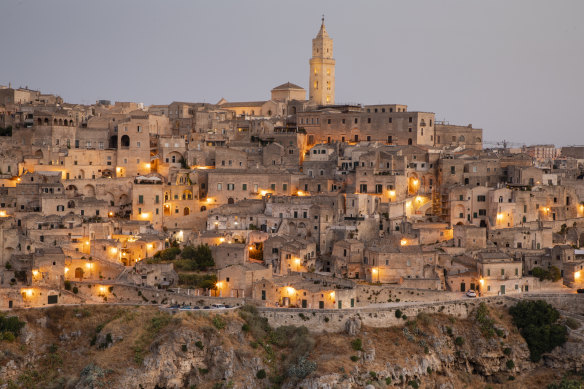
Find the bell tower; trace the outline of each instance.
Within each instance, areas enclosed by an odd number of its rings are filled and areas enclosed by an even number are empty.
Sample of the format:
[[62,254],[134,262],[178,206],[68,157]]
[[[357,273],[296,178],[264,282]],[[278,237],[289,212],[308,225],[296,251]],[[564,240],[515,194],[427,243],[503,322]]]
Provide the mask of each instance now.
[[323,15],[320,29],[317,35],[312,41],[312,57],[309,62],[310,64],[309,89],[309,102],[315,105],[334,105],[335,83],[335,61],[333,58],[333,40],[329,36],[326,30]]

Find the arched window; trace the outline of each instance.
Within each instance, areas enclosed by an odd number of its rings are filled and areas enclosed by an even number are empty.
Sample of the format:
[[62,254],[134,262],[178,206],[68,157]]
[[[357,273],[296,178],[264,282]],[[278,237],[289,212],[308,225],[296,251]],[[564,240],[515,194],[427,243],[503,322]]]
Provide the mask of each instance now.
[[412,143],[413,143],[411,138],[409,138],[408,141],[408,145],[412,145]]
[[39,118],[37,120],[37,125],[41,125],[42,124],[42,120],[43,119]]
[[187,207],[185,207],[183,211],[184,216],[186,216],[190,214],[190,209]]
[[68,202],[67,207],[69,209],[74,209],[75,207],[75,202],[72,200]]
[[47,125],[49,124],[49,122],[48,118],[45,118],[44,120],[44,124]]
[[121,138],[121,147],[124,148],[129,148],[130,144],[130,139],[128,135],[123,135]]
[[201,206],[200,209],[201,212],[206,211],[206,206]]
[[464,142],[465,140],[465,138],[462,134],[459,138],[460,143],[461,142]]

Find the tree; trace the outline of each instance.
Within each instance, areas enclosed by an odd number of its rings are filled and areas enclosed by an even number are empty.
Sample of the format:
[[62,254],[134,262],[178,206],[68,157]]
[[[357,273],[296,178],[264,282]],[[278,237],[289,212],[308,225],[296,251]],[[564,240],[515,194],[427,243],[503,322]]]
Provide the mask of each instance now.
[[191,262],[190,268],[194,270],[206,270],[210,267],[213,267],[215,264],[209,246],[202,244],[196,247],[190,246],[186,246],[183,250],[181,256],[182,258]]
[[565,325],[556,324],[560,316],[558,311],[549,304],[541,300],[535,301],[522,301],[511,307],[509,311],[513,318],[513,323],[517,326],[529,347],[531,360],[537,363],[541,358],[542,354],[552,351],[555,347],[563,345],[567,339],[567,330]]

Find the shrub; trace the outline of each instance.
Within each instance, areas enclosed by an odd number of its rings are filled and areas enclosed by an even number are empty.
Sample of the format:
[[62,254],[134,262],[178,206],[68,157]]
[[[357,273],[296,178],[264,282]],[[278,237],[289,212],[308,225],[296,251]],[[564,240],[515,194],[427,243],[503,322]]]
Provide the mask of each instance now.
[[203,350],[204,347],[201,341],[196,341],[195,344],[195,346],[201,350]]
[[481,302],[478,307],[476,311],[475,317],[477,322],[479,323],[479,327],[484,337],[491,337],[495,335],[494,321],[489,315],[488,306],[483,302]]
[[167,249],[162,251],[160,257],[164,260],[174,260],[179,253],[181,252],[180,248],[176,247],[171,247]]
[[507,359],[506,366],[508,370],[512,370],[515,366],[514,361],[510,359],[508,361]]
[[447,326],[446,329],[447,333],[449,336],[453,336],[453,331],[451,327]]
[[71,289],[71,282],[69,280],[65,280],[67,281],[64,281],[64,286],[65,290],[70,291]]
[[12,316],[8,317],[3,315],[0,312],[0,333],[10,332],[14,337],[18,337],[20,335],[21,329],[25,326],[25,322],[19,320],[17,316]]
[[15,336],[12,332],[8,331],[4,332],[0,338],[1,339],[11,342],[15,340],[16,337]]
[[307,359],[305,356],[301,356],[295,364],[291,365],[287,370],[288,376],[293,377],[300,379],[304,379],[306,377],[316,369],[316,363]]
[[251,331],[250,330],[250,328],[249,324],[245,323],[242,326],[242,331],[247,332]]
[[203,375],[208,373],[209,371],[208,369],[204,368],[200,368],[198,369],[200,374],[204,374]]
[[395,312],[395,317],[397,318],[401,318],[402,314],[402,311],[399,309],[398,308]]
[[386,385],[390,385],[392,381],[391,377],[386,377],[385,380]]
[[264,369],[259,369],[261,370],[257,371],[256,376],[258,379],[262,379],[266,378],[267,375]]
[[358,351],[362,350],[362,341],[360,338],[356,338],[358,339],[354,339],[351,343],[351,347],[352,345],[353,350]]
[[414,389],[418,389],[419,387],[419,383],[417,381],[413,380],[408,382],[408,386],[410,386]]
[[546,270],[539,267],[536,267],[532,269],[532,275],[535,277],[539,278],[540,281],[547,280],[553,281],[554,282],[558,281],[561,277],[561,272],[557,267],[553,266],[550,267],[550,268]]
[[219,330],[225,328],[226,324],[226,322],[224,318],[218,315],[215,315],[212,320],[213,325]]
[[181,254],[181,258],[186,259],[187,267],[191,270],[205,270],[215,265],[212,255],[211,250],[207,244],[201,244],[196,247],[190,246],[186,246]]
[[75,294],[78,294],[79,291],[77,286],[75,286],[72,288],[72,292]]
[[181,351],[183,352],[187,352],[187,346],[188,345],[184,344],[182,345],[181,346]]
[[530,357],[533,362],[538,362],[541,358],[542,354],[552,351],[555,347],[563,345],[567,339],[567,329],[564,325],[556,324],[560,316],[559,312],[549,304],[541,300],[535,301],[522,301],[511,307],[509,311],[513,318],[513,322],[517,327],[524,338],[530,350]]
[[511,355],[512,351],[512,349],[508,347],[507,347],[503,349],[503,353],[508,356]]
[[464,344],[464,340],[463,338],[459,336],[460,337],[456,337],[454,342],[456,346],[462,346]]
[[357,362],[359,359],[359,357],[355,355],[353,355],[349,358],[354,362]]
[[566,319],[566,324],[570,329],[575,330],[579,328],[580,326],[580,322],[575,319],[569,317],[569,318]]
[[404,321],[408,319],[407,315],[403,314],[402,317],[402,318]]
[[420,312],[417,316],[417,320],[422,324],[426,326],[427,326],[431,323],[431,319],[430,315],[424,312]]
[[369,374],[370,375],[372,379],[376,380],[377,378],[377,373],[374,371],[370,371]]

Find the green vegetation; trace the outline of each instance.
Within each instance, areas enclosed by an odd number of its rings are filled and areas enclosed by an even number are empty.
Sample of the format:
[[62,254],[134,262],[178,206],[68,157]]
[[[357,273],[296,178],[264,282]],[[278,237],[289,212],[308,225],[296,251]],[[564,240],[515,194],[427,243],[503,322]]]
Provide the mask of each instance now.
[[1,128],[0,126],[0,136],[12,136],[12,126],[8,126],[5,128]]
[[262,379],[266,378],[267,375],[264,369],[260,369],[256,374],[256,376],[258,379]]
[[186,246],[181,254],[181,258],[187,262],[185,264],[181,261],[182,266],[184,266],[184,270],[198,270],[205,271],[215,265],[209,246],[201,244],[196,247],[190,246]]
[[210,289],[214,288],[217,282],[217,276],[214,274],[191,274],[179,273],[179,285],[192,288],[199,288]]
[[67,280],[64,281],[64,286],[65,290],[70,291],[72,287],[71,286],[71,281]]
[[355,355],[353,355],[349,358],[354,362],[357,362],[359,359],[359,357]]
[[401,318],[402,316],[402,311],[399,309],[398,308],[395,312],[395,317],[397,318]]
[[152,318],[146,329],[135,342],[132,348],[134,352],[134,362],[139,365],[141,365],[147,352],[149,346],[153,340],[163,328],[167,326],[171,321],[171,317],[167,314],[162,314],[162,313]]
[[5,316],[0,313],[0,340],[12,341],[20,335],[21,329],[25,326],[25,322],[21,321],[15,316]]
[[460,337],[456,337],[454,342],[456,346],[462,346],[464,344],[464,340],[463,338],[459,336]]
[[560,382],[549,384],[546,389],[584,389],[584,380],[582,376],[578,377],[572,377],[564,376]]
[[357,351],[361,351],[362,349],[362,340],[359,338],[358,338],[351,341],[351,345],[353,349],[353,350]]
[[478,307],[476,311],[475,318],[483,335],[488,338],[492,337],[496,334],[496,330],[494,326],[494,321],[489,315],[489,311],[487,305],[483,302],[481,302]]
[[580,322],[577,320],[569,317],[569,318],[566,319],[566,324],[570,329],[575,330],[579,328],[580,326]]
[[557,267],[553,266],[552,266],[547,270],[545,270],[539,267],[536,267],[532,269],[532,275],[535,277],[539,278],[540,281],[547,280],[551,280],[549,281],[555,282],[561,279],[561,272]]
[[515,366],[514,361],[510,359],[508,361],[507,359],[506,366],[508,370],[512,370]]
[[196,341],[195,344],[195,346],[201,350],[203,350],[204,347],[201,341]]
[[215,328],[220,329],[218,330],[225,328],[226,324],[226,320],[221,316],[219,315],[215,315],[212,320],[212,322]]
[[552,351],[555,347],[563,345],[567,339],[567,327],[557,323],[560,317],[559,312],[549,304],[541,300],[535,301],[522,301],[511,307],[509,311],[513,318],[513,322],[518,328],[521,334],[526,341],[530,351],[530,357],[533,362],[538,362],[541,358],[542,354]]
[[286,378],[297,379],[303,379],[316,369],[316,363],[307,359],[314,346],[315,340],[304,325],[300,327],[292,326],[282,326],[275,329],[269,325],[267,319],[260,316],[255,307],[247,305],[240,309],[239,314],[249,326],[249,334],[253,337],[255,341],[249,344],[257,344],[257,347],[262,347],[265,352],[264,361],[270,368],[270,380],[275,386],[279,386]]

